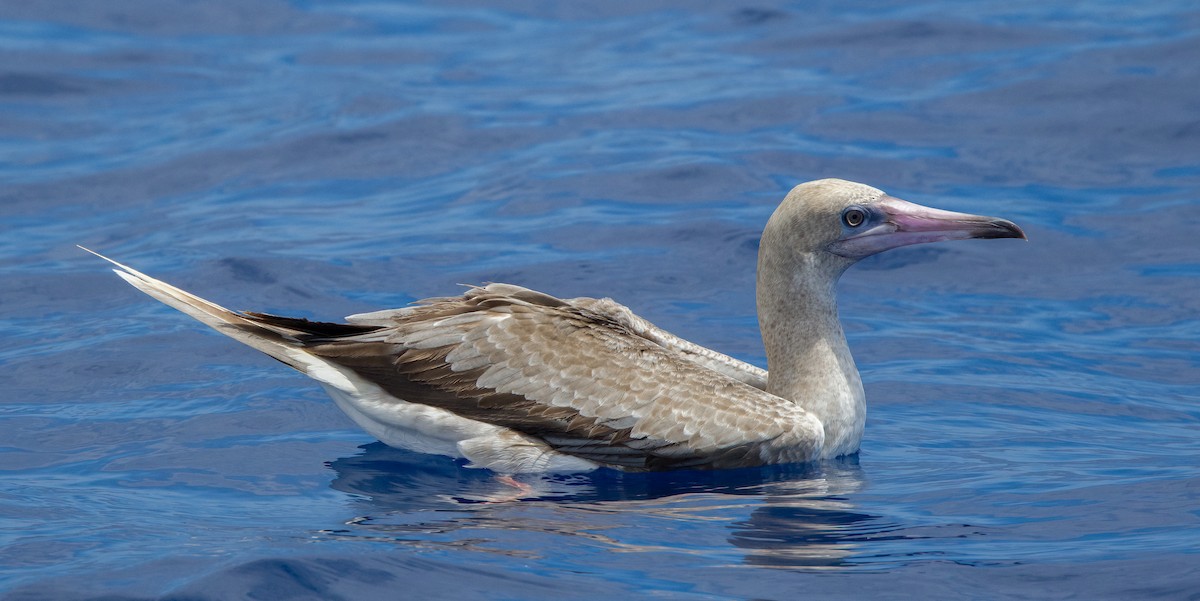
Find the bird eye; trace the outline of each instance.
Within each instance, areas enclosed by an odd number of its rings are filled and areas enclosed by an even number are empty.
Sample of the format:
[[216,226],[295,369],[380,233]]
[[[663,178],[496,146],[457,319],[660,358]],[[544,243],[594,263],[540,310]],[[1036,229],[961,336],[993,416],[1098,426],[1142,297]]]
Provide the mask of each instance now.
[[845,210],[842,215],[842,219],[845,224],[850,227],[857,227],[863,224],[866,220],[866,214],[864,210],[854,207],[852,207]]

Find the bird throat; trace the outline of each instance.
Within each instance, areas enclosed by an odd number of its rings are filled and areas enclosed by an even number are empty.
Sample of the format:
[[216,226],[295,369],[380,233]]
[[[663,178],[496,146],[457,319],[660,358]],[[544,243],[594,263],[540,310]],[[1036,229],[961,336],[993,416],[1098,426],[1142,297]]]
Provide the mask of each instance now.
[[866,415],[865,396],[860,377],[850,352],[837,312],[835,286],[844,267],[821,264],[820,258],[809,255],[787,257],[786,265],[773,264],[773,258],[767,255],[760,257],[757,296],[759,321],[768,361],[767,392],[799,404],[821,421],[826,432],[821,456],[826,458],[855,453],[859,447]]

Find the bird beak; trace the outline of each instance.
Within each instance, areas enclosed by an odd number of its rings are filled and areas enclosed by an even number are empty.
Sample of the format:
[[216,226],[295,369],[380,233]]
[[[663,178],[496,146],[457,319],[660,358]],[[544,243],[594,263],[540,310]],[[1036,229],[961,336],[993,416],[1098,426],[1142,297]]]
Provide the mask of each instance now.
[[883,219],[876,225],[836,242],[832,250],[837,254],[853,258],[861,258],[883,251],[903,246],[933,242],[977,238],[1014,238],[1027,239],[1023,231],[1014,223],[1005,219],[947,211],[923,206],[885,195],[873,208],[882,212]]

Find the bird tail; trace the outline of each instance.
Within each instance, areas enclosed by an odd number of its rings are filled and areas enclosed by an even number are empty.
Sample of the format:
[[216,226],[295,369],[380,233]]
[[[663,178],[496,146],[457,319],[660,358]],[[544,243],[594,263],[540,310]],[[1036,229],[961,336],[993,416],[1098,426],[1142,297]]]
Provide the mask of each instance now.
[[[308,334],[302,330],[261,321],[264,316],[235,312],[166,283],[89,249],[79,246],[84,250],[115,265],[114,272],[131,285],[152,297],[196,319],[221,333],[260,351],[310,376],[314,358],[302,349],[302,341]],[[298,323],[304,320],[293,320]]]

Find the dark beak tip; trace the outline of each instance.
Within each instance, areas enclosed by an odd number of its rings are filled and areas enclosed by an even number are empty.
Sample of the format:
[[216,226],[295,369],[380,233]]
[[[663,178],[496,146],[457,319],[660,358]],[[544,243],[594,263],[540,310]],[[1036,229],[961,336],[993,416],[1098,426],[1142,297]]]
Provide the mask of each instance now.
[[1022,229],[1014,223],[1010,221],[1001,219],[996,219],[990,223],[986,231],[982,232],[982,237],[989,238],[1011,238],[1020,239],[1028,241],[1028,237]]

